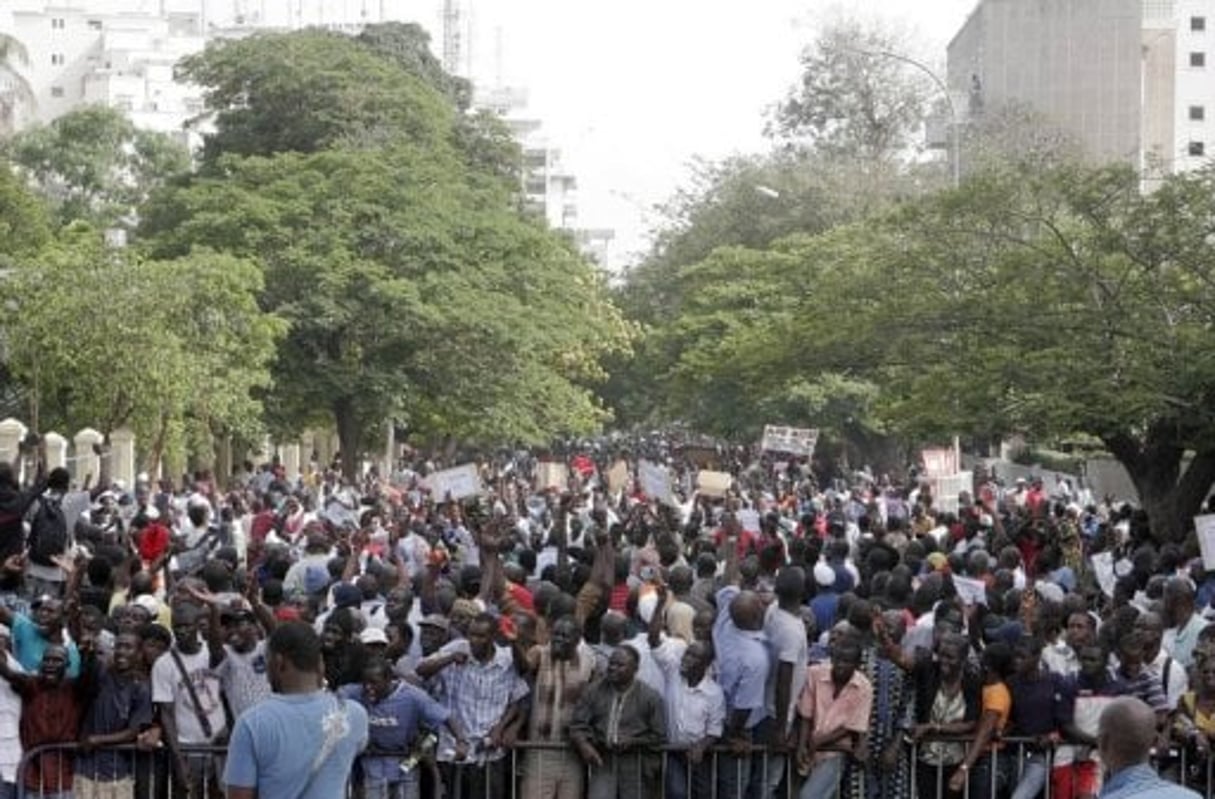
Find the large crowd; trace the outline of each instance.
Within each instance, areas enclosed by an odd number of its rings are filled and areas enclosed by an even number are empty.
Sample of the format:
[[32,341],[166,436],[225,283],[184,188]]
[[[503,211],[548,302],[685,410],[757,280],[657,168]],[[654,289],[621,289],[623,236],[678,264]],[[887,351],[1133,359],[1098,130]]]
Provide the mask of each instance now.
[[[602,447],[563,454],[556,472],[523,452],[480,458],[475,496],[434,495],[427,478],[441,465],[418,458],[352,482],[318,463],[289,478],[280,463],[249,464],[226,480],[204,471],[184,478],[116,484],[103,474],[76,518],[64,512],[74,488],[66,470],[0,468],[0,796],[127,797],[474,797],[574,798],[697,797],[1013,797],[1171,796],[1165,782],[1208,790],[1208,754],[1215,732],[1215,573],[1204,570],[1195,546],[1157,542],[1142,511],[1063,485],[1050,495],[1039,480],[1008,483],[980,475],[972,488],[945,502],[915,475],[825,477],[806,460],[743,452],[723,458],[731,485],[698,494],[695,467],[675,450],[660,454]],[[643,493],[637,456],[665,460],[673,491],[660,501]]]

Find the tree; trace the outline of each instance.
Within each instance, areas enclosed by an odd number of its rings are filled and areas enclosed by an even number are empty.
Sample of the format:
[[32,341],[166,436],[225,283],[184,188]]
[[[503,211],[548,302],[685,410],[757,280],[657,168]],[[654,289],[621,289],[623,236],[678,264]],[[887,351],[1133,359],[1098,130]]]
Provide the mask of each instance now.
[[4,303],[19,310],[6,320],[7,365],[32,391],[46,413],[31,420],[76,428],[93,425],[106,433],[125,425],[132,426],[140,440],[152,442],[151,460],[159,459],[170,427],[182,428],[191,421],[227,425],[247,431],[257,426],[261,408],[251,392],[267,386],[269,362],[283,323],[257,309],[255,297],[262,280],[254,263],[201,250],[168,260],[148,260],[131,249],[106,247],[100,234],[79,222],[68,226],[38,260],[19,263],[0,285]]
[[841,159],[853,159],[875,167],[903,159],[917,147],[915,140],[923,124],[929,98],[935,89],[929,77],[907,61],[906,44],[894,33],[846,17],[825,26],[815,41],[801,53],[802,79],[776,108],[769,127],[771,136]]
[[37,103],[30,83],[20,72],[18,67],[28,65],[29,59],[27,50],[21,42],[11,35],[0,33],[0,79],[10,87],[0,93],[0,136],[11,133],[16,127],[19,109],[23,106],[32,107]]
[[189,150],[167,135],[139,129],[119,110],[103,106],[90,106],[69,112],[47,126],[31,129],[15,136],[5,145],[4,150],[55,208],[61,225],[82,219],[103,228],[121,225],[130,226],[137,209],[154,189],[190,168]]
[[430,47],[431,37],[421,26],[415,23],[388,22],[368,26],[354,39],[361,45],[419,79],[448,99],[457,110],[463,112],[468,110],[472,101],[472,85],[467,79],[447,73],[439,59],[435,57]]
[[449,143],[455,115],[454,106],[421,79],[348,36],[316,30],[288,34],[258,35],[242,39],[211,42],[204,51],[182,60],[178,68],[178,78],[203,86],[206,106],[215,113],[215,132],[206,136],[203,152],[204,167],[214,168],[222,155],[265,156],[283,152],[313,153],[332,147],[377,147],[405,137],[419,146],[443,147]]
[[32,257],[46,245],[50,238],[50,227],[45,208],[38,198],[30,193],[19,178],[5,162],[0,161],[0,268],[11,268],[14,260]]

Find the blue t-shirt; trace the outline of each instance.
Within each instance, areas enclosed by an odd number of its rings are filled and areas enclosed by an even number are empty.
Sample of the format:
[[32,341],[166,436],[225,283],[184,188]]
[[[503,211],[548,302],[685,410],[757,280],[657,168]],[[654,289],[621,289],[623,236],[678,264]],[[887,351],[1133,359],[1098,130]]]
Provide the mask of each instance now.
[[[400,761],[410,749],[421,725],[436,729],[445,723],[451,714],[447,708],[416,687],[402,681],[392,693],[376,704],[366,702],[362,686],[355,684],[343,686],[339,694],[366,707],[370,731],[370,753],[361,760],[364,776],[372,781],[397,782],[406,779],[399,766]],[[391,756],[375,757],[374,752],[388,752]]]
[[[44,653],[50,642],[40,633],[36,624],[25,614],[13,614],[11,630],[13,653],[25,671],[31,674],[38,673]],[[68,642],[67,647],[68,656],[67,679],[79,678],[81,663],[80,654],[74,642]]]
[[345,795],[353,761],[368,742],[368,719],[365,709],[356,702],[342,700],[327,692],[318,691],[306,694],[273,694],[249,709],[237,721],[229,745],[224,781],[229,786],[252,788],[262,797],[297,797],[301,799],[330,799]]

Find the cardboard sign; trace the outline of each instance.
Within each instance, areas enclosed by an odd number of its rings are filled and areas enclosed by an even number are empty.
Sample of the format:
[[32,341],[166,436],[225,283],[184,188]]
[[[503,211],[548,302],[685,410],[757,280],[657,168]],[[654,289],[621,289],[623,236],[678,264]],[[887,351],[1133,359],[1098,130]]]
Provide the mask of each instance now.
[[74,491],[65,493],[61,502],[61,507],[64,517],[67,530],[70,536],[74,535],[76,525],[81,516],[86,516],[91,507],[91,497],[89,491]]
[[1196,533],[1204,567],[1208,571],[1215,570],[1215,514],[1207,514],[1194,517]]
[[614,495],[619,493],[624,490],[627,486],[629,478],[629,472],[627,464],[624,460],[617,460],[608,471],[606,476],[607,482],[608,492]]
[[818,429],[805,429],[781,426],[767,425],[764,429],[761,445],[763,451],[783,453],[801,457],[807,457],[812,456],[817,443]]
[[720,465],[721,457],[715,448],[711,447],[697,446],[688,446],[683,449],[683,455],[687,461],[699,469],[709,469],[716,468]]
[[642,490],[647,497],[669,505],[673,504],[673,500],[669,473],[664,467],[642,459],[638,465],[638,475]]
[[924,466],[922,477],[930,479],[944,477],[956,474],[959,470],[959,466],[956,451],[952,448],[940,448],[938,449],[924,449],[921,454],[921,460]]
[[954,575],[951,579],[959,597],[966,606],[987,605],[986,592],[986,585],[982,580]]
[[973,488],[973,472],[968,471],[944,476],[939,476],[931,480],[933,501],[933,506],[937,511],[958,514],[961,509],[959,505],[959,494],[964,491],[969,493]]
[[761,532],[761,516],[758,511],[751,509],[742,509],[735,514],[742,530],[757,534]]
[[728,472],[700,471],[697,475],[697,492],[705,496],[714,497],[724,497],[733,484],[733,477]]
[[483,491],[483,487],[478,469],[476,464],[469,463],[432,473],[427,479],[427,484],[430,489],[433,499],[437,502],[445,501],[450,493],[451,499],[457,500],[480,495]]
[[569,474],[567,466],[563,463],[553,462],[539,462],[537,466],[537,489],[541,490],[554,489],[560,492],[568,489]]

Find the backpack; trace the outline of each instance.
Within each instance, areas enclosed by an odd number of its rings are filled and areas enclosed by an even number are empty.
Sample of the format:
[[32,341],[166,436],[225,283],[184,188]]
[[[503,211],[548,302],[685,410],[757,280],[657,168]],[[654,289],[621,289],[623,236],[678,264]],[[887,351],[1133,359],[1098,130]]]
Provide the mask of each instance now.
[[30,530],[27,542],[30,560],[36,564],[46,566],[55,566],[51,558],[65,553],[68,545],[68,531],[60,499],[46,496],[40,498],[30,524]]

